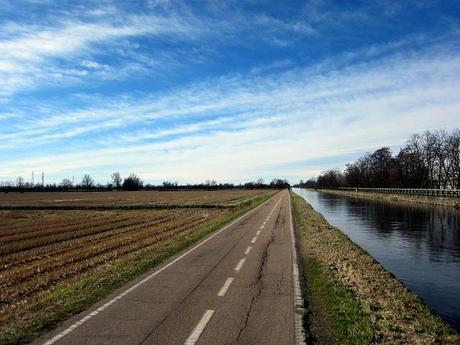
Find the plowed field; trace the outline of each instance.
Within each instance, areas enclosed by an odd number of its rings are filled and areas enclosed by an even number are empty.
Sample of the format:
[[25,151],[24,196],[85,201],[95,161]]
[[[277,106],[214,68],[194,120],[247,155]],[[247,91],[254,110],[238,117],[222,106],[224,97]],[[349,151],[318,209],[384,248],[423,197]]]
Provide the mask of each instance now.
[[45,192],[23,193],[0,193],[0,206],[71,206],[75,207],[100,206],[115,206],[148,205],[174,205],[178,206],[201,205],[231,205],[240,200],[246,198],[261,194],[260,190],[229,190],[225,191],[164,191],[102,192]]

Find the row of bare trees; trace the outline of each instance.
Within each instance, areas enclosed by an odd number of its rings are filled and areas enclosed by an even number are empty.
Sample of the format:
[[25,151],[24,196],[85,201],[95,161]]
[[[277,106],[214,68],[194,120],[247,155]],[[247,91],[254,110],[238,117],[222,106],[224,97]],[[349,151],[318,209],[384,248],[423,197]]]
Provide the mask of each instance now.
[[[104,187],[110,189],[137,190],[142,189],[144,185],[142,179],[135,174],[130,174],[127,178],[123,178],[119,172],[114,172],[111,176],[111,182],[107,183]],[[89,174],[85,174],[83,177],[79,187],[82,187],[84,189],[100,188],[101,186],[96,185],[95,181],[93,179]],[[62,186],[66,180],[65,178],[61,184]]]
[[317,188],[335,188],[343,186],[356,187],[370,187],[381,188],[385,187],[404,188],[411,188],[460,189],[460,130],[458,129],[449,132],[441,129],[434,131],[427,131],[422,134],[414,134],[396,156],[392,155],[391,150],[387,147],[381,148],[372,153],[368,153],[353,163],[348,164],[343,172],[338,169],[326,170],[316,180],[312,179],[302,184],[304,187]]
[[143,188],[144,184],[141,178],[135,174],[131,174],[124,179],[119,172],[114,172],[111,176],[111,181],[106,184],[97,183],[89,174],[85,174],[79,183],[75,183],[68,178],[64,178],[59,184],[49,184],[45,185],[39,184],[33,184],[30,182],[25,182],[22,177],[18,177],[15,182],[0,182],[0,190],[18,190],[23,191],[44,190],[53,191],[57,190],[61,191],[74,190],[108,190],[112,189],[125,190],[138,190]]
[[127,177],[123,178],[119,172],[113,172],[110,177],[110,182],[103,184],[97,183],[89,174],[85,174],[82,178],[80,182],[76,183],[66,177],[58,184],[53,183],[44,185],[40,184],[33,184],[29,182],[25,182],[23,178],[19,177],[16,182],[0,182],[0,191],[6,192],[13,191],[75,191],[86,190],[99,191],[122,190],[139,190],[143,189],[148,190],[212,190],[232,189],[236,188],[243,189],[281,189],[290,187],[288,181],[284,179],[275,178],[269,183],[264,183],[264,179],[259,179],[254,182],[248,182],[244,184],[235,185],[231,183],[219,183],[214,180],[207,180],[203,183],[193,184],[179,185],[178,182],[165,181],[160,185],[144,184],[143,180],[135,174],[131,174]]

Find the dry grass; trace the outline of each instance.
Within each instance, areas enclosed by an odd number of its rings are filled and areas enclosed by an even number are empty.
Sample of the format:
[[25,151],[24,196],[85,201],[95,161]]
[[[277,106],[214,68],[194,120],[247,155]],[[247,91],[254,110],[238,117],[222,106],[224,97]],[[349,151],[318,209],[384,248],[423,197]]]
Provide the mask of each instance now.
[[[398,344],[460,344],[460,337],[437,316],[430,312],[421,300],[385,269],[367,253],[355,244],[339,230],[331,226],[322,215],[316,212],[300,197],[293,195],[294,205],[297,224],[300,235],[301,253],[307,265],[313,264],[316,268],[316,274],[329,292],[329,296],[320,296],[319,300],[326,304],[324,309],[340,307],[343,299],[337,292],[343,293],[343,286],[349,291],[347,295],[355,300],[359,305],[359,316],[363,324],[370,323],[372,331],[371,343]],[[355,323],[355,317],[348,317],[349,310],[339,308],[341,320],[334,320],[338,315],[329,315],[330,323],[336,325],[339,331],[335,330],[340,339],[338,343],[351,343],[346,341],[347,337],[356,336],[354,343],[359,344],[359,334],[346,334],[352,330]],[[307,287],[310,272],[307,268],[306,273]],[[327,307],[328,300],[334,301],[334,305]]]

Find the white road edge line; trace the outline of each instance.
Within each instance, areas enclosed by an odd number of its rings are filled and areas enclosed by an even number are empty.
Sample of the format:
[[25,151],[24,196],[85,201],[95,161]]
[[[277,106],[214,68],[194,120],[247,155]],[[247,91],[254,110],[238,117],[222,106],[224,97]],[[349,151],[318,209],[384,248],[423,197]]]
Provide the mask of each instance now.
[[234,270],[237,272],[240,271],[246,259],[247,258],[244,258],[240,260]]
[[247,255],[249,254],[252,248],[252,246],[248,246],[248,247],[245,252],[244,254]]
[[204,330],[207,324],[213,315],[215,311],[213,310],[207,310],[197,325],[194,329],[191,334],[186,340],[183,345],[195,345],[198,340],[200,336]]
[[306,345],[305,332],[303,326],[303,319],[305,311],[304,306],[304,302],[300,286],[298,265],[297,262],[297,256],[295,242],[295,237],[292,214],[291,203],[291,197],[289,193],[289,211],[290,225],[292,244],[293,273],[294,289],[294,321],[295,341],[295,345]]
[[[104,310],[111,305],[143,284],[160,273],[173,265],[212,239],[236,223],[254,212],[271,199],[271,198],[249,211],[242,215],[238,218],[229,224],[225,226],[207,238],[203,240],[175,259],[162,267],[120,294],[97,309],[98,313],[102,312]],[[50,345],[54,344],[62,338],[89,320],[97,314],[90,313],[84,317],[56,335],[52,338],[42,344],[43,345]],[[281,200],[281,198],[275,206],[276,207]]]
[[252,245],[253,244],[256,242],[257,238],[257,236],[253,237],[253,239],[251,241]]
[[229,277],[231,278],[227,278],[227,279],[222,287],[219,291],[217,295],[217,296],[222,297],[225,295],[230,286],[234,279],[235,278]]

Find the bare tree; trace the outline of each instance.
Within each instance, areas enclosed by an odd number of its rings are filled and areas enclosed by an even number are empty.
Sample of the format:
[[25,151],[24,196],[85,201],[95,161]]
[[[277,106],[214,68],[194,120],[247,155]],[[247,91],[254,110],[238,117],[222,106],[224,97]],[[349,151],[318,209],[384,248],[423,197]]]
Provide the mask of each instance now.
[[446,173],[448,180],[448,184],[451,188],[455,188],[460,189],[460,130],[457,129],[450,134],[446,141],[446,162]]
[[324,172],[318,177],[317,181],[318,187],[323,188],[337,188],[344,185],[344,179],[342,174],[340,170],[338,169],[331,169]]
[[125,178],[122,185],[123,189],[128,190],[138,190],[143,188],[143,182],[141,178],[134,174],[130,174],[129,177]]
[[23,188],[24,186],[24,178],[20,177],[19,176],[16,180],[16,186],[19,188]]
[[81,184],[82,187],[86,189],[89,189],[93,187],[95,183],[94,181],[89,174],[85,174],[82,179]]
[[177,188],[178,184],[178,182],[177,181],[173,182],[169,181],[163,181],[162,184],[164,189],[170,189]]
[[73,186],[73,184],[71,180],[67,178],[65,178],[61,181],[60,185],[61,187],[66,189],[74,187]]
[[285,179],[274,178],[270,183],[270,187],[279,189],[290,188],[290,186],[287,180]]
[[412,171],[414,180],[418,181],[418,184],[413,186],[421,188],[425,187],[429,187],[429,174],[427,166],[425,163],[422,137],[418,134],[414,134],[407,142],[407,146],[403,149],[407,155],[407,156],[411,158]]
[[118,189],[120,189],[121,188],[123,179],[122,178],[119,172],[117,171],[118,172],[114,172],[111,176],[112,181],[114,186]]
[[[373,153],[369,153],[360,158],[355,162],[347,165],[344,175],[346,184],[352,187],[391,187],[414,188],[460,188],[460,130],[456,129],[450,133],[442,129],[434,131],[427,131],[420,135],[414,134],[396,156],[392,157],[389,148],[381,148]],[[332,174],[328,170],[318,178],[318,185],[330,185]]]

